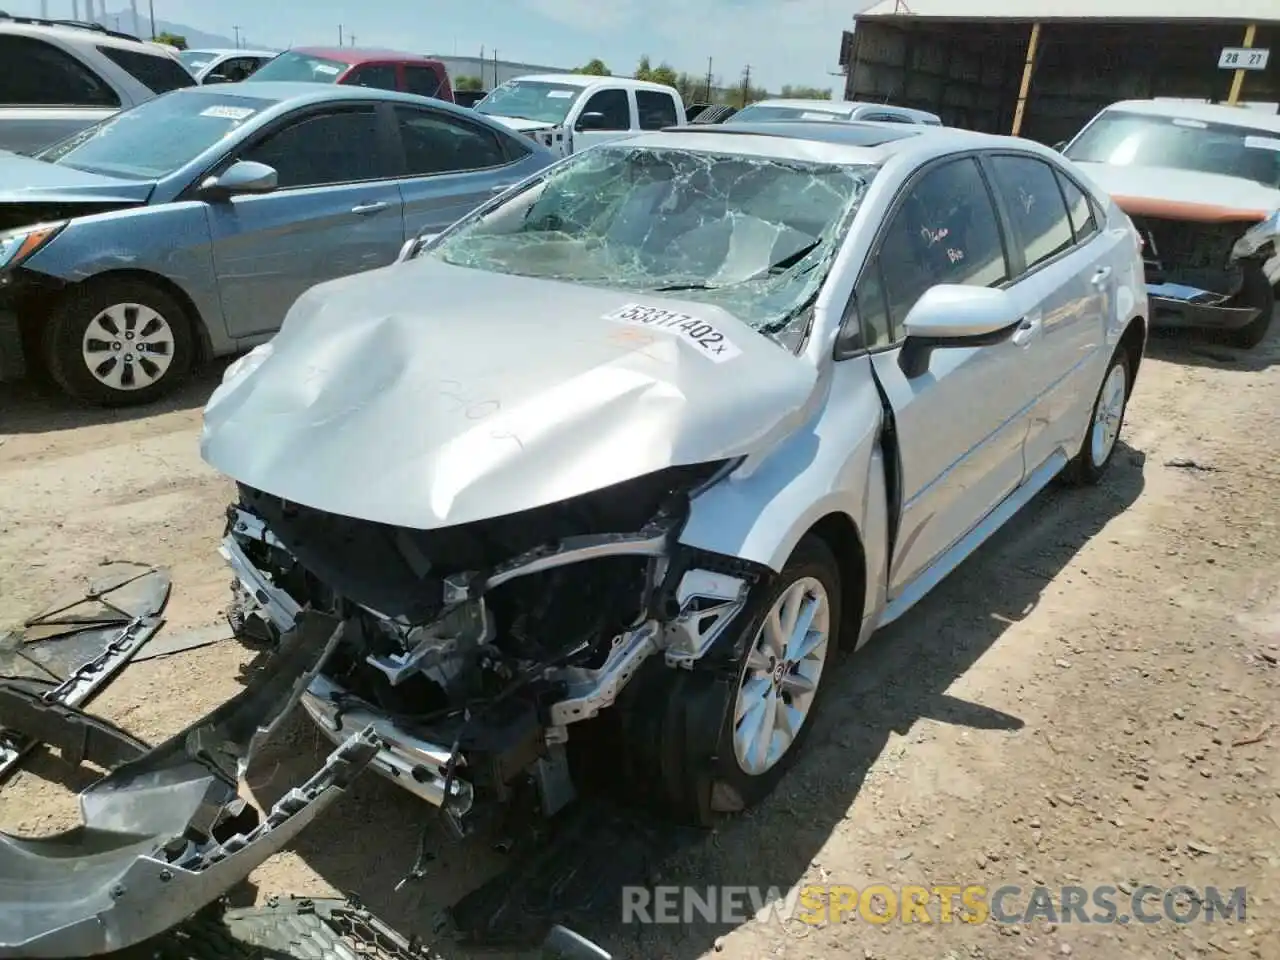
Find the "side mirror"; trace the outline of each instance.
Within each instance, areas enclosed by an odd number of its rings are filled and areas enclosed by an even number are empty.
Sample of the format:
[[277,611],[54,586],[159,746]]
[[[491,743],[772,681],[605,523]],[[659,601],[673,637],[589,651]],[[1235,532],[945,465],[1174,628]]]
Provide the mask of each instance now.
[[439,233],[429,233],[413,237],[406,241],[401,248],[395,262],[402,262],[413,258],[439,236]]
[[273,167],[258,162],[241,160],[234,163],[220,175],[207,178],[201,185],[200,192],[210,200],[226,199],[241,194],[267,194],[278,188],[278,173]]
[[580,116],[576,126],[577,130],[582,131],[603,130],[606,125],[606,119],[604,113],[593,111],[584,113]]
[[910,310],[902,325],[905,338],[899,357],[899,366],[908,378],[914,378],[927,373],[932,350],[994,345],[1006,339],[1021,321],[1021,315],[1013,298],[1005,290],[965,285],[940,284],[928,289]]

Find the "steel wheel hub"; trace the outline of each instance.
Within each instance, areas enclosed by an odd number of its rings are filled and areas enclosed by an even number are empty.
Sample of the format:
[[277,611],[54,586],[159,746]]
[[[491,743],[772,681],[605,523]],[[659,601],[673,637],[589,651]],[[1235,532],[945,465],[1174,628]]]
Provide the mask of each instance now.
[[1091,432],[1090,454],[1094,467],[1100,467],[1110,455],[1119,434],[1125,405],[1127,385],[1127,372],[1123,363],[1117,363],[1111,369],[1100,392]]
[[151,308],[138,303],[121,303],[107,308],[94,317],[87,326],[82,342],[82,357],[87,368],[96,380],[114,390],[131,391],[151,386],[163,377],[172,363],[175,343],[173,329],[163,316]]
[[823,672],[830,632],[830,606],[826,588],[817,578],[807,577],[794,581],[775,601],[756,636],[745,665],[735,703],[733,740],[735,756],[742,771],[757,777],[770,769],[787,753],[809,714]]

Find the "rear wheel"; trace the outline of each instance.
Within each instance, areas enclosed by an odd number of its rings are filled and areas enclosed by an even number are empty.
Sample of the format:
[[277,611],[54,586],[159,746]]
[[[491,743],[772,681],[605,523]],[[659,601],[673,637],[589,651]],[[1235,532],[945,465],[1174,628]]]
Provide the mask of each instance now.
[[129,279],[108,279],[89,282],[56,304],[44,333],[45,360],[52,378],[67,393],[78,400],[103,406],[123,406],[149,403],[171,392],[180,384],[192,365],[195,347],[190,321],[180,304],[165,291],[144,281]]
[[681,821],[710,827],[719,814],[734,813],[755,806],[773,791],[799,756],[822,698],[828,666],[837,647],[841,610],[839,563],[823,540],[808,535],[800,542],[781,574],[761,586],[740,615],[740,627],[726,634],[692,671],[672,670],[655,659],[625,690],[619,709],[621,746],[627,789],[648,804]]

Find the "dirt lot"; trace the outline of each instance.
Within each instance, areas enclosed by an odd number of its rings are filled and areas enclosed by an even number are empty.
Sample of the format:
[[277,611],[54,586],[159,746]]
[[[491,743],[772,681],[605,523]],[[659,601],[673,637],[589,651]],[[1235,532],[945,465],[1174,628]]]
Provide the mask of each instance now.
[[[1280,337],[1248,355],[1182,338],[1155,340],[1139,381],[1113,474],[1098,490],[1049,492],[913,612],[843,665],[804,763],[763,809],[725,825],[650,870],[649,882],[793,887],[798,884],[1049,885],[1249,888],[1246,921],[1113,925],[1033,922],[1029,925],[755,922],[736,925],[620,926],[617,907],[586,925],[620,957],[797,958],[1280,957],[1280,511]],[[18,388],[0,394],[0,623],[23,618],[106,557],[168,564],[175,580],[166,633],[218,622],[228,580],[215,550],[230,485],[201,464],[196,446],[201,405],[216,379],[215,372],[161,410],[132,415],[84,413]],[[333,813],[252,878],[259,893],[352,891],[403,928],[426,933],[439,905],[475,886],[503,861],[482,844],[448,850],[422,882],[392,892],[410,862],[424,808],[371,776]],[[172,732],[236,690],[247,653],[230,643],[131,666],[97,702],[96,709],[150,740]],[[53,757],[37,757],[0,794],[4,828],[42,834],[74,817],[68,774]],[[269,799],[312,768],[324,751],[314,731],[295,721],[252,777],[256,794]]]

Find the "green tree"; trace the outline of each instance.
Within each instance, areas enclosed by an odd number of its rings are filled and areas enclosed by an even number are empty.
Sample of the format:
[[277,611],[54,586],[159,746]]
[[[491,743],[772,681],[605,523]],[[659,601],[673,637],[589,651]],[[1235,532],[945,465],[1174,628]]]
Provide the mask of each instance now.
[[677,75],[673,85],[677,90],[686,105],[701,101],[706,94],[705,78],[695,78],[685,71]]
[[188,46],[187,40],[184,36],[172,34],[167,32],[162,32],[155,37],[155,41],[173,46],[180,50],[186,50]]
[[586,65],[572,69],[573,73],[596,76],[612,76],[611,71],[604,62],[597,58],[593,58]]
[[634,78],[640,80],[647,81],[651,79],[652,70],[649,56],[646,54],[641,57],[634,74]]
[[454,81],[453,85],[456,90],[465,91],[482,91],[484,88],[484,84],[481,78],[473,76],[459,76]]
[[780,96],[784,98],[799,99],[813,99],[828,100],[832,99],[832,90],[801,85],[784,85],[781,90]]
[[652,69],[649,73],[648,79],[652,82],[662,84],[669,86],[676,87],[678,82],[678,77],[675,71],[666,63],[662,63],[657,67]]

